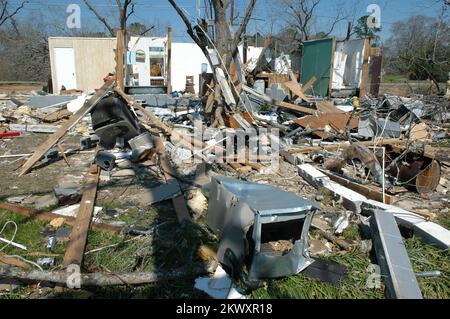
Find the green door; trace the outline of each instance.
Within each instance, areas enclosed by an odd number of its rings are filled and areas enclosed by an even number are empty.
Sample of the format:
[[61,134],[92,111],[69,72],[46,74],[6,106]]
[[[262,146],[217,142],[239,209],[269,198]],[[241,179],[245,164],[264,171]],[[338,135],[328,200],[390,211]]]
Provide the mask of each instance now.
[[329,87],[332,63],[334,44],[335,38],[327,38],[318,40],[308,41],[303,43],[303,53],[301,61],[301,83],[304,84],[310,80],[315,75],[317,79],[313,87],[313,92],[309,89],[309,93],[319,94],[323,97],[327,96]]

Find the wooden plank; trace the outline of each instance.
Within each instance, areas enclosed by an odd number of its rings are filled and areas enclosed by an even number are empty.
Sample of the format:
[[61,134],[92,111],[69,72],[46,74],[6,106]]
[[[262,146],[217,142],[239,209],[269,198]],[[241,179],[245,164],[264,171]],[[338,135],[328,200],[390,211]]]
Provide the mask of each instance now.
[[14,131],[23,132],[47,133],[56,133],[61,127],[62,126],[56,125],[42,125],[22,124],[10,124],[10,130]]
[[313,76],[306,84],[302,86],[301,91],[304,93],[312,87],[317,80],[317,77],[315,76]]
[[332,85],[334,70],[334,60],[336,48],[336,37],[333,37],[332,49],[332,53],[330,67],[330,72],[328,88],[328,96],[331,100],[332,87]]
[[307,102],[311,102],[310,101],[303,92],[302,89],[298,83],[294,81],[289,81],[282,84],[285,86],[294,94],[299,97],[303,100]]
[[359,97],[362,98],[366,95],[367,82],[369,63],[370,49],[371,43],[370,38],[366,38],[365,40],[364,49],[364,55],[362,71],[360,86],[360,93]]
[[[354,182],[347,179],[328,172],[324,170],[321,171],[328,176],[332,180],[337,183],[363,195],[370,199],[378,201],[383,202],[383,195],[381,189],[375,189],[371,187]],[[385,204],[393,204],[395,197],[387,194],[385,194]]]
[[116,71],[117,85],[122,89],[124,89],[125,85],[124,80],[125,82],[124,58],[125,60],[124,37],[124,31],[122,30],[118,30],[117,33],[117,38],[116,59]]
[[172,27],[168,27],[168,33],[167,52],[167,72],[166,70],[167,76],[166,74],[167,82],[167,93],[169,96],[172,92],[171,78],[172,60],[172,47],[173,31]]
[[8,256],[2,252],[0,252],[0,265],[8,265],[25,269],[30,269],[32,268],[31,265],[25,262],[20,259],[13,257]]
[[34,153],[27,161],[23,166],[19,176],[22,176],[30,171],[34,164],[42,158],[48,150],[52,147],[73,127],[89,112],[90,112],[95,105],[112,89],[115,83],[115,80],[110,80],[101,87],[92,98],[85,102],[82,108],[75,113],[69,120],[62,125],[60,129],[48,138]]
[[[331,134],[325,131],[319,131],[320,129],[324,129],[329,126],[339,133],[344,131],[347,123],[350,118],[350,114],[346,113],[322,113],[318,115],[309,115],[298,119],[294,121],[297,124],[304,128],[310,128],[318,130],[312,133],[321,138],[328,138]],[[350,122],[349,129],[353,129],[358,127],[359,117],[353,117]]]
[[316,110],[304,107],[289,103],[285,102],[280,102],[274,101],[274,105],[278,106],[279,107],[296,111],[308,114],[314,114],[318,111]]
[[71,167],[69,162],[66,156],[65,152],[60,143],[57,143],[56,145],[58,149],[61,154],[61,155],[68,166]]
[[[95,205],[95,201],[100,173],[101,169],[95,166],[87,175],[84,191],[81,201],[79,210],[77,214],[75,225],[73,226],[68,245],[63,260],[63,266],[66,267],[72,264],[82,265],[85,247],[86,246],[88,233],[93,215]],[[95,169],[95,174],[91,171]]]
[[167,157],[166,152],[162,138],[158,136],[154,136],[155,147],[159,150],[159,160],[162,171],[167,183],[170,183],[174,181],[177,183],[181,194],[171,199],[179,222],[186,220],[188,221],[191,220],[185,199],[182,193],[181,188],[178,182],[175,177],[176,173],[169,160]]
[[[0,203],[0,209],[7,210],[19,215],[42,221],[50,221],[57,218],[63,217],[60,215],[49,212],[39,211],[34,211],[22,206],[1,202]],[[115,233],[119,233],[121,230],[123,228],[112,224],[102,223],[92,223],[92,229],[96,230],[100,230]],[[65,218],[65,224],[72,226],[75,225],[76,218],[68,216],[63,216],[64,220]]]
[[73,113],[66,109],[68,108],[63,108],[65,109],[58,110],[48,114],[47,115],[43,117],[43,121],[46,122],[52,123],[70,117],[72,114]]
[[333,103],[329,101],[324,100],[322,101],[317,101],[315,102],[317,110],[321,112],[322,113],[328,113],[335,114],[339,113],[343,114],[347,113],[337,108]]

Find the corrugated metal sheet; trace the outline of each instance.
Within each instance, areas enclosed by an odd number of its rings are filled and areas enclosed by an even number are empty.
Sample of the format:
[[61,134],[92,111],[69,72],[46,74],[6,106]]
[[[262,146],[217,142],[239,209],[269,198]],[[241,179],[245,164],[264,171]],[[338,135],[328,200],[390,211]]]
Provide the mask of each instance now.
[[334,38],[327,38],[318,40],[303,42],[303,51],[301,67],[301,83],[306,83],[315,75],[317,79],[313,87],[314,93],[323,96],[327,96],[330,80],[334,46]]

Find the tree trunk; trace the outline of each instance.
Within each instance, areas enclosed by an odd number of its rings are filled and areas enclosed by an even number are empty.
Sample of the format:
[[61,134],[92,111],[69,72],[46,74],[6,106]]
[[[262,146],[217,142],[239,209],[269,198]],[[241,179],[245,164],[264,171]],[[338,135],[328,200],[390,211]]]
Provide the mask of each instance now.
[[[153,283],[160,281],[178,279],[190,275],[198,276],[208,273],[203,267],[196,267],[192,268],[184,268],[168,272],[153,272],[131,273],[82,273],[80,276],[80,287],[130,285],[136,285]],[[0,266],[0,278],[13,279],[35,282],[40,282],[44,281],[65,286],[69,284],[76,284],[76,274],[68,272],[36,271],[23,271],[13,267]]]

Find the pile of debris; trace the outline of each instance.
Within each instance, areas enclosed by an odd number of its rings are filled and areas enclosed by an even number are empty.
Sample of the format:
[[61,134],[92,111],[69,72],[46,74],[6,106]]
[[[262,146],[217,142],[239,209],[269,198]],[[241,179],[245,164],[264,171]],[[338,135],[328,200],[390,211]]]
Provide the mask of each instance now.
[[[19,158],[26,159],[17,175],[22,176],[37,168],[38,161],[50,161],[62,157],[69,166],[68,152],[59,144],[67,133],[81,135],[79,148],[70,152],[89,151],[94,155],[80,195],[59,191],[57,195],[72,200],[54,202],[60,206],[68,206],[51,212],[34,211],[17,205],[23,198],[0,204],[0,208],[48,221],[73,225],[61,267],[82,266],[89,228],[150,237],[151,232],[101,220],[95,216],[102,208],[95,207],[98,185],[112,183],[119,178],[127,177],[147,179],[152,175],[160,184],[139,194],[134,205],[148,206],[171,199],[179,223],[189,223],[205,217],[207,224],[218,240],[218,251],[207,251],[208,266],[193,268],[199,274],[214,273],[213,277],[200,277],[195,286],[214,297],[242,297],[237,287],[240,282],[249,290],[259,288],[264,280],[300,274],[338,284],[347,276],[348,268],[318,257],[335,251],[370,250],[370,238],[385,282],[387,296],[394,298],[423,298],[398,227],[406,228],[426,242],[444,250],[450,249],[450,231],[432,221],[436,218],[421,203],[423,198],[432,202],[436,210],[448,210],[448,182],[449,153],[430,145],[448,142],[449,101],[443,97],[416,96],[407,98],[393,96],[352,98],[331,100],[309,94],[317,78],[313,77],[302,87],[285,60],[286,74],[269,73],[263,62],[264,49],[259,60],[243,65],[235,58],[229,72],[215,55],[214,76],[202,99],[185,99],[181,97],[161,107],[124,93],[112,77],[92,95],[66,96],[56,103],[34,109],[13,99],[1,108],[1,138],[16,138],[25,132],[50,133],[48,139],[31,154],[20,154]],[[68,273],[41,270],[54,267],[55,259],[38,260],[39,271],[20,271],[2,265],[20,266],[19,258],[1,254],[0,278],[46,281],[65,287]],[[124,274],[84,273],[81,279],[81,286],[139,284],[184,276],[185,268],[166,273],[134,273]],[[274,183],[277,175],[282,176],[281,184],[288,185],[285,161],[303,178],[305,190],[286,191],[282,188],[253,182],[265,176]],[[350,224],[357,224],[369,239],[355,243],[342,237],[344,231]],[[23,246],[10,239],[0,239],[16,247]],[[415,196],[414,205],[406,196]],[[49,238],[49,248],[56,244]],[[21,264],[29,270],[30,263]],[[15,156],[7,153],[4,158]]]

